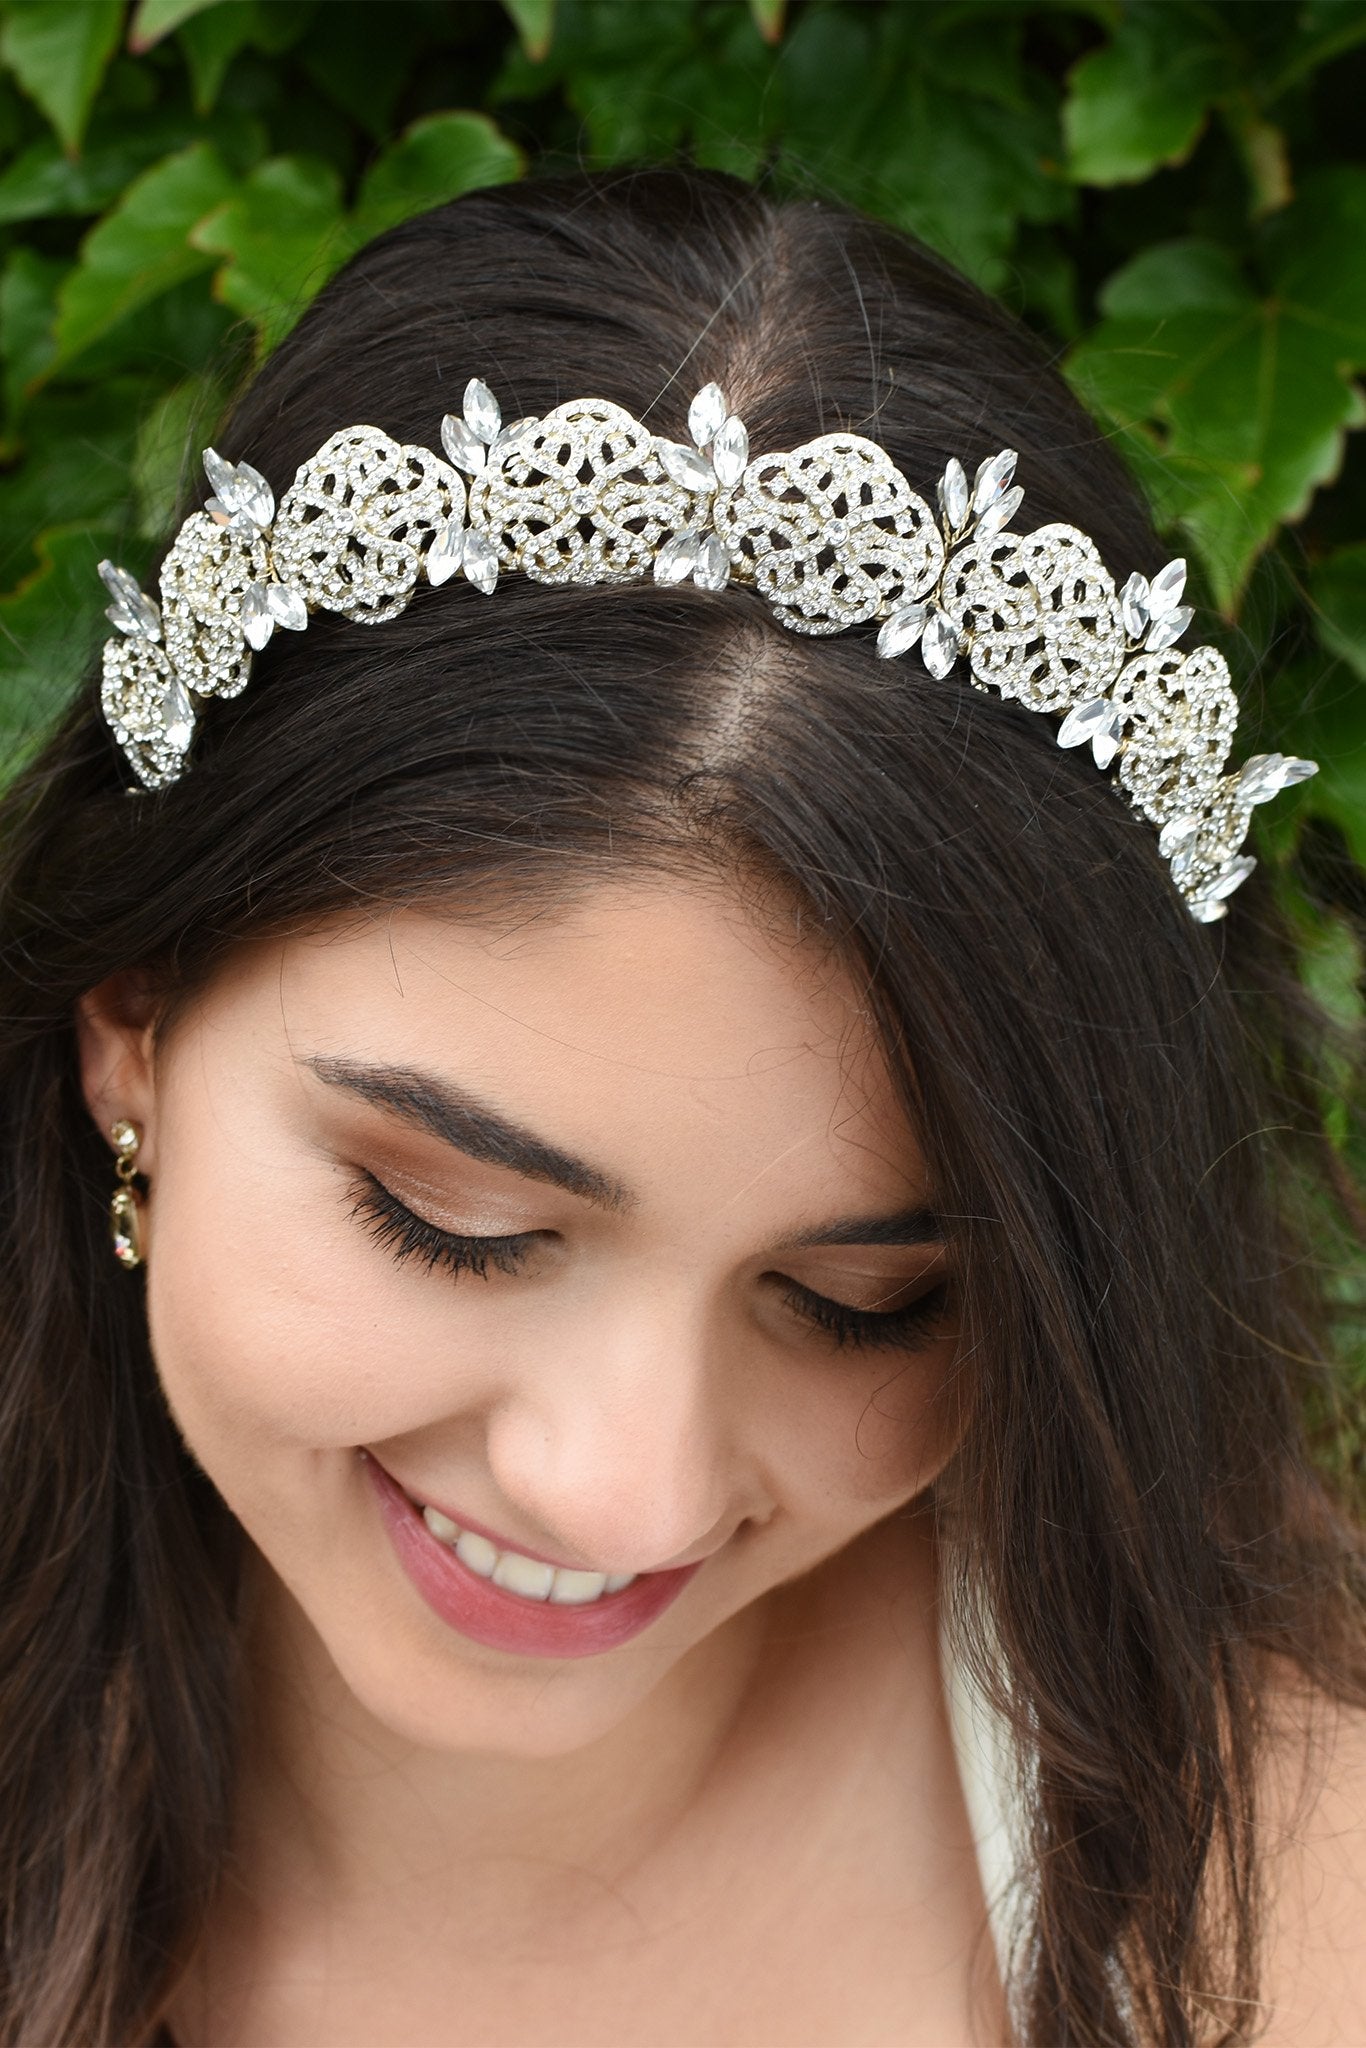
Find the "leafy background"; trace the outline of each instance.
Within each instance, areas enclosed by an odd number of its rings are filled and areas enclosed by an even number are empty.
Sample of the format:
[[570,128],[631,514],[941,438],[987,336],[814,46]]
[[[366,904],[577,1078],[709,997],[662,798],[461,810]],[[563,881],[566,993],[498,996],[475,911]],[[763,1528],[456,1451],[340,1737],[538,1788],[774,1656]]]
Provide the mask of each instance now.
[[[0,749],[8,772],[30,750],[107,632],[95,562],[108,553],[141,575],[226,395],[351,252],[382,229],[445,198],[537,169],[683,155],[774,186],[848,200],[923,236],[1046,336],[1072,385],[1118,439],[1233,663],[1243,707],[1239,751],[1282,748],[1319,759],[1321,774],[1255,816],[1255,841],[1299,922],[1305,979],[1351,1033],[1362,1034],[1366,864],[1366,435],[1366,172],[1359,143],[1366,96],[1366,0],[501,0],[0,0]],[[1348,1356],[1342,1409],[1323,1418],[1324,1455],[1353,1484],[1366,1478],[1361,1399],[1366,1393],[1366,1260],[1324,1248],[1336,1272]],[[1364,1165],[1344,1064],[1324,1079],[1329,1131],[1358,1174]]]

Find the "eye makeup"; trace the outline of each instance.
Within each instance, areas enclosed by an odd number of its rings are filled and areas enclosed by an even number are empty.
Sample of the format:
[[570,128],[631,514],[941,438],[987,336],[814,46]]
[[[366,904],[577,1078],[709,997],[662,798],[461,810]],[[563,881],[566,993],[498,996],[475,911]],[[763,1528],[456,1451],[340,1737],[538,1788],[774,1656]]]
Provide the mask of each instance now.
[[[491,1268],[511,1276],[522,1270],[529,1255],[549,1234],[537,1231],[493,1236],[448,1232],[414,1213],[371,1172],[361,1168],[349,1191],[354,1199],[351,1213],[400,1265],[414,1258],[430,1270],[440,1265],[455,1274],[470,1273],[487,1280]],[[910,1349],[936,1335],[949,1301],[950,1284],[943,1280],[908,1304],[888,1311],[860,1310],[823,1296],[783,1276],[775,1276],[781,1283],[783,1300],[799,1319],[828,1336],[838,1347]]]

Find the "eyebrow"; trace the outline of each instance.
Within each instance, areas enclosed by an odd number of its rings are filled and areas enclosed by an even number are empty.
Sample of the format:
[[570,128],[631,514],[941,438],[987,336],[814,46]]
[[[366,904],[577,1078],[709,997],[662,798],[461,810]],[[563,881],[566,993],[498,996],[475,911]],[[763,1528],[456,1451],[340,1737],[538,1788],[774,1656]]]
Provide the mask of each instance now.
[[[612,1175],[546,1141],[449,1080],[412,1067],[367,1062],[333,1055],[316,1054],[299,1057],[298,1063],[328,1085],[344,1090],[424,1131],[476,1161],[508,1168],[532,1179],[547,1182],[614,1214],[638,1207],[639,1197]],[[915,1207],[890,1215],[844,1218],[811,1228],[784,1242],[782,1249],[845,1245],[920,1245],[944,1242],[939,1218],[927,1207]]]

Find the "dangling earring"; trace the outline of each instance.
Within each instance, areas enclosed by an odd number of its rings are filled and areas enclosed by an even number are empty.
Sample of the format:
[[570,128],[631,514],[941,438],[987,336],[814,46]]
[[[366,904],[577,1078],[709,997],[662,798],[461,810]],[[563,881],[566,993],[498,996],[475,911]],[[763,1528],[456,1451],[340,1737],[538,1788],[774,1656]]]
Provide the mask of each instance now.
[[131,1269],[143,1264],[141,1224],[142,1199],[132,1184],[137,1169],[135,1162],[141,1139],[138,1127],[126,1120],[119,1120],[110,1127],[110,1135],[119,1150],[115,1168],[120,1183],[110,1202],[110,1230],[115,1256],[124,1267]]

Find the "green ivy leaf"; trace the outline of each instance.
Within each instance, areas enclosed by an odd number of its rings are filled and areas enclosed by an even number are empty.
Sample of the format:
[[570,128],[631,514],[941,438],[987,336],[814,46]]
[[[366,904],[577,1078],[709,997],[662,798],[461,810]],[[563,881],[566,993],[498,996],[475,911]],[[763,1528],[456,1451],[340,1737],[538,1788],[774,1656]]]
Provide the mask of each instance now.
[[188,490],[199,481],[203,448],[209,444],[226,396],[221,380],[209,372],[188,377],[165,392],[143,419],[138,428],[131,469],[136,532],[147,541],[158,541],[168,530],[176,510]]
[[1296,732],[1296,746],[1321,764],[1310,786],[1314,811],[1333,820],[1340,827],[1356,861],[1366,868],[1366,720],[1363,716],[1362,690],[1342,669],[1320,681],[1314,702],[1308,707],[1303,729]]
[[430,49],[433,28],[428,14],[409,5],[389,5],[382,35],[378,35],[371,6],[354,4],[327,8],[322,35],[310,36],[300,47],[299,58],[309,76],[344,114],[378,144],[392,138],[394,109],[423,52]]
[[50,0],[8,0],[6,19],[0,31],[0,55],[31,99],[41,108],[68,149],[76,152],[101,78],[119,40],[123,13],[122,0],[68,0],[57,6]]
[[422,211],[471,190],[509,182],[520,176],[525,166],[522,153],[486,115],[461,112],[437,114],[414,123],[374,164],[362,181],[353,219],[354,236],[358,246],[394,225]]
[[1071,175],[1080,183],[1107,185],[1137,181],[1161,166],[1183,163],[1190,155],[1203,128],[1209,106],[1229,86],[1231,67],[1227,36],[1212,9],[1180,0],[1131,0],[1118,17],[1111,43],[1083,57],[1071,70],[1062,115]]
[[255,323],[262,353],[273,347],[291,327],[320,287],[355,247],[344,217],[340,176],[333,166],[311,157],[279,157],[257,166],[219,205],[198,215],[190,235],[194,250],[208,257],[227,257],[214,280],[217,298]]
[[132,183],[118,206],[89,232],[81,246],[79,261],[62,287],[59,303],[56,365],[65,364],[136,309],[208,266],[208,259],[190,241],[190,229],[232,191],[233,179],[214,148],[199,142],[161,162]]
[[786,0],[749,0],[750,11],[754,22],[765,42],[773,46],[780,42],[783,31],[786,9]]
[[23,585],[0,599],[0,770],[10,777],[41,741],[45,728],[91,667],[97,648],[109,632],[93,593],[99,589],[97,561],[119,548],[118,528],[75,524],[43,531],[36,539],[37,567]]
[[53,336],[58,286],[69,266],[59,259],[48,258],[21,246],[11,251],[0,277],[0,354],[3,358],[6,439],[11,441],[30,388],[45,370],[56,348]]
[[[148,165],[172,149],[183,146],[191,139],[188,121],[159,114],[151,120],[114,127],[97,119],[81,156],[72,159],[54,138],[46,135],[37,138],[0,173],[0,225],[67,215],[101,214]],[[101,126],[107,131],[101,139],[95,137]]]
[[24,415],[24,459],[0,477],[0,590],[8,590],[33,574],[35,537],[52,526],[121,524],[129,492],[129,468],[137,420],[148,399],[147,378],[122,375],[94,390],[45,390]]
[[257,12],[249,0],[231,0],[231,4],[216,4],[182,22],[176,37],[190,76],[194,104],[197,112],[206,115],[216,104],[228,66],[243,47],[253,40]]
[[965,22],[959,9],[891,9],[865,18],[842,9],[813,10],[801,16],[784,44],[775,72],[784,161],[858,205],[919,235],[989,289],[1002,289],[1009,280],[1008,257],[1020,222],[1048,223],[1066,215],[1075,201],[1059,170],[1061,146],[1054,103],[1025,72],[1018,9],[982,6]]
[[[143,54],[169,33],[193,17],[213,8],[222,8],[225,0],[139,0],[130,25],[128,41],[129,47],[135,54]],[[234,0],[234,5],[240,4],[240,0]]]
[[525,55],[533,64],[542,61],[550,49],[554,30],[555,0],[503,0],[505,10],[516,28]]
[[1366,542],[1338,549],[1318,563],[1311,574],[1309,587],[1320,640],[1333,654],[1347,663],[1361,681],[1366,682]]
[[[308,31],[317,12],[318,0],[266,0],[266,4],[253,7],[252,43],[267,56],[279,56],[294,48]],[[233,0],[233,4],[241,4],[241,0]],[[328,15],[333,10],[329,4]]]
[[1082,398],[1130,437],[1144,437],[1154,456],[1181,477],[1181,500],[1176,517],[1203,561],[1217,604],[1234,616],[1255,560],[1282,524],[1302,518],[1318,488],[1338,475],[1347,431],[1366,423],[1366,398],[1353,379],[1366,357],[1366,173],[1342,167],[1304,178],[1296,203],[1264,225],[1259,241],[1268,287],[1257,290],[1226,248],[1194,238],[1149,249],[1110,279],[1100,296],[1104,320],[1072,351],[1064,367]]

